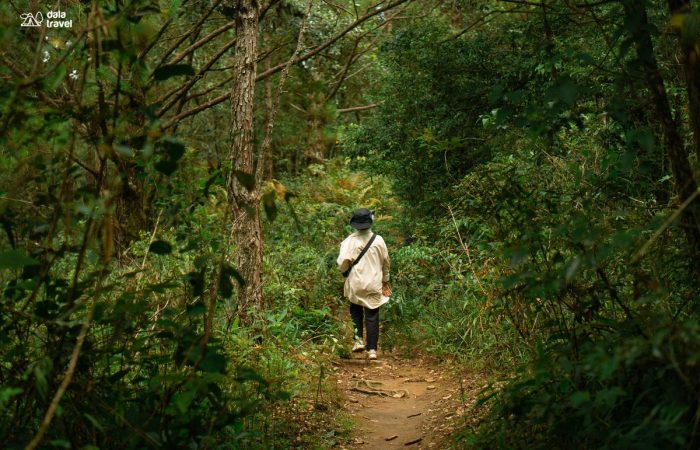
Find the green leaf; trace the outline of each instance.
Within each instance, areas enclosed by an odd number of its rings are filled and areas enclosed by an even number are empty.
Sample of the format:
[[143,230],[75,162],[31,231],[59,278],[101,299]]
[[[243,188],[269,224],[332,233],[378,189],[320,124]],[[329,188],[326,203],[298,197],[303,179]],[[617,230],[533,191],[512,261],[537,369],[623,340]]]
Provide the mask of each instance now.
[[565,277],[567,281],[570,281],[575,275],[579,268],[581,264],[581,259],[579,256],[575,256],[569,264],[566,270]]
[[63,64],[61,64],[52,72],[47,75],[43,80],[43,85],[47,91],[51,92],[57,89],[60,85],[64,79],[67,72],[67,67]]
[[4,388],[0,389],[0,411],[2,411],[11,398],[23,392],[22,388],[7,387],[9,388]]
[[83,413],[83,414],[88,420],[92,425],[100,431],[104,431],[103,427],[96,418],[91,415],[87,413]]
[[194,75],[195,72],[192,66],[188,64],[174,64],[170,65],[166,65],[158,68],[154,71],[153,76],[156,81],[162,81],[177,76]]
[[44,361],[40,361],[40,363],[35,366],[33,372],[35,379],[35,385],[37,392],[42,399],[45,399],[48,393],[48,384],[45,371],[47,368],[45,364],[41,364]]
[[642,149],[649,153],[653,152],[655,144],[655,140],[653,135],[647,131],[640,131],[636,136],[637,141]]
[[102,51],[122,50],[123,46],[120,40],[116,39],[108,39],[101,42],[101,47]]
[[204,291],[204,268],[198,272],[194,271],[187,273],[184,278],[188,282],[189,282],[193,290],[193,295],[196,297],[203,295]]
[[488,98],[489,104],[493,104],[500,100],[503,95],[504,91],[504,85],[499,83],[494,86],[489,94]]
[[189,388],[175,394],[172,400],[174,404],[178,410],[182,415],[186,414],[188,410],[190,405],[193,401],[195,397],[196,392],[196,388],[188,386]]
[[510,107],[506,106],[504,107],[498,108],[496,114],[496,121],[497,125],[503,125],[506,121],[513,113],[512,109]]
[[617,386],[613,386],[609,388],[603,389],[596,394],[595,401],[596,405],[604,406],[608,408],[612,408],[616,403],[619,397],[621,397],[626,393],[621,387]]
[[196,316],[205,314],[206,310],[206,308],[202,301],[198,301],[192,305],[188,305],[187,308],[187,312],[188,316]]
[[130,157],[134,156],[134,150],[130,147],[128,145],[118,144],[114,146],[114,148],[115,152],[122,156],[126,157]]
[[219,281],[219,288],[218,290],[220,295],[224,298],[231,298],[233,294],[233,285],[229,277],[223,274],[222,274]]
[[185,151],[185,145],[179,142],[169,141],[163,141],[162,144],[165,148],[165,150],[169,157],[170,161],[177,162],[184,155]]
[[575,102],[578,95],[578,90],[577,86],[573,84],[570,80],[565,80],[557,89],[557,95],[560,100],[569,105],[573,105]]
[[245,285],[245,281],[238,271],[231,266],[227,264],[224,264],[222,268],[222,275],[224,275],[232,277],[237,281],[240,287],[242,287]]
[[590,393],[586,391],[577,391],[571,395],[570,400],[573,407],[577,408],[590,401]]
[[269,384],[258,372],[251,368],[245,366],[241,366],[237,368],[235,379],[237,382],[242,383],[248,381],[253,381],[257,382],[261,385],[266,386]]
[[211,186],[215,184],[222,184],[224,178],[220,176],[221,174],[220,170],[216,169],[212,175],[206,182],[203,189],[202,196],[206,198],[209,196]]
[[235,171],[235,175],[238,180],[246,189],[251,190],[255,187],[255,179],[253,175],[246,172],[240,171]]
[[160,240],[155,240],[157,241],[153,241],[149,247],[149,251],[156,254],[163,255],[170,254],[172,251],[172,246],[168,242]]
[[26,256],[21,252],[17,250],[9,250],[4,252],[0,252],[0,269],[14,269],[21,268],[26,266],[39,265],[38,261],[30,257]]
[[168,176],[172,174],[177,168],[177,164],[170,160],[162,160],[164,161],[159,161],[154,164],[155,169],[160,172]]
[[222,355],[217,347],[210,346],[208,347],[203,360],[200,367],[204,372],[215,373],[226,373],[227,359]]
[[120,380],[129,373],[130,369],[123,369],[109,376],[108,379],[110,383],[115,383]]
[[275,200],[276,198],[276,191],[270,191],[263,195],[263,203],[266,215],[271,222],[275,221],[277,214],[277,209]]

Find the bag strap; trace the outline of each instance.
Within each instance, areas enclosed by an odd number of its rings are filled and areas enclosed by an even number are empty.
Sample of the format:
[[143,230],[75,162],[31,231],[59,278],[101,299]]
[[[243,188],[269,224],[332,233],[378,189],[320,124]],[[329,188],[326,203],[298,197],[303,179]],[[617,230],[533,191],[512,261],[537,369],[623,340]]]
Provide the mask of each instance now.
[[346,277],[348,276],[351,270],[362,258],[371,246],[377,235],[378,234],[374,233],[360,253],[357,258],[353,261],[348,269],[342,274]]

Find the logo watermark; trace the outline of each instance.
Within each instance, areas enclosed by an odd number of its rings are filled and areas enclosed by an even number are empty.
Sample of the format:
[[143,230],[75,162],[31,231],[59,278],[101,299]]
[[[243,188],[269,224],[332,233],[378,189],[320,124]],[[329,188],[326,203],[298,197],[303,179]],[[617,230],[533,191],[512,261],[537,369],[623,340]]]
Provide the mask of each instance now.
[[[66,19],[66,13],[63,11],[57,10],[59,11],[48,11],[46,14],[46,20],[44,24],[48,28],[72,28],[73,23],[73,19]],[[20,26],[25,27],[40,27],[44,20],[44,16],[40,11],[35,13],[24,13],[19,16],[22,21]]]
[[37,12],[36,14],[28,13],[21,14],[20,17],[23,21],[21,24],[22,27],[39,27],[43,20],[43,16],[41,12]]

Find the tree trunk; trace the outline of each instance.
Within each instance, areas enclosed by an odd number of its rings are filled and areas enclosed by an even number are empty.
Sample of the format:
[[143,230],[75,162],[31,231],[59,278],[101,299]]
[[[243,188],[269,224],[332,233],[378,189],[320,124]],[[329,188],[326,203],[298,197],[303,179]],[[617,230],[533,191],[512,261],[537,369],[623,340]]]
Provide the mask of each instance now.
[[[313,91],[309,96],[309,105],[307,109],[309,114],[307,130],[307,139],[305,153],[305,158],[308,164],[321,163],[325,160],[325,153],[326,139],[324,134],[326,125],[325,114],[325,106],[326,100],[322,93]],[[315,83],[319,82],[320,78],[318,74],[313,73],[312,76]]]
[[451,25],[454,30],[457,30],[461,28],[462,18],[462,14],[460,9],[457,3],[457,0],[452,0],[451,9],[450,13]]
[[[697,45],[698,35],[684,36],[683,29],[685,25],[685,21],[679,21],[678,31],[680,48],[682,52],[683,71],[686,84],[691,129],[693,130],[696,158],[696,164],[700,165],[700,53]],[[692,14],[690,0],[669,0],[669,7],[673,15]]]
[[233,221],[233,234],[237,247],[236,253],[237,269],[245,281],[245,286],[239,290],[238,301],[238,311],[241,316],[246,317],[250,309],[259,310],[263,307],[262,288],[262,254],[263,250],[259,203],[260,199],[260,190],[257,183],[252,184],[246,181],[253,178],[254,170],[254,154],[253,133],[254,105],[259,11],[257,0],[238,0],[236,4],[236,29],[237,35],[236,52],[233,71],[235,75],[231,96],[231,128],[232,138],[230,155],[231,171],[228,181],[228,192]]
[[[689,245],[691,260],[696,273],[700,273],[700,199],[696,193],[698,188],[683,142],[677,123],[674,121],[665,88],[663,79],[658,66],[651,37],[649,33],[649,25],[645,6],[636,2],[628,2],[626,6],[626,12],[632,23],[638,24],[632,32],[639,60],[651,94],[654,107],[663,129],[664,141],[674,179],[675,190],[681,204],[688,202],[687,207],[682,211],[680,224],[686,235]],[[690,198],[695,196],[694,201]]]
[[274,121],[275,109],[273,94],[272,77],[269,77],[264,80],[265,104],[265,115],[264,119],[265,127],[265,138],[261,147],[257,170],[258,178],[261,182],[271,180],[273,176],[272,139],[272,130]]

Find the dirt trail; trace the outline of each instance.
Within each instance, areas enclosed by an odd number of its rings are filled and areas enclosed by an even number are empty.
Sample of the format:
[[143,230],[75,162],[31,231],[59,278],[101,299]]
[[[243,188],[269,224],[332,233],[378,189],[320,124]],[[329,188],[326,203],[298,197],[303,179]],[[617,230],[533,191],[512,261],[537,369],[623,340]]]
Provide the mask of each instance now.
[[445,448],[444,441],[464,420],[465,414],[475,401],[476,393],[483,384],[483,379],[463,379],[461,384],[458,378],[442,371],[438,366],[420,358],[407,359],[391,354],[380,354],[380,360],[368,361],[363,354],[353,354],[353,358],[340,361],[340,369],[335,374],[336,382],[345,395],[344,407],[352,416],[356,424],[356,428],[353,439],[347,449],[389,449],[393,448],[434,449]]

